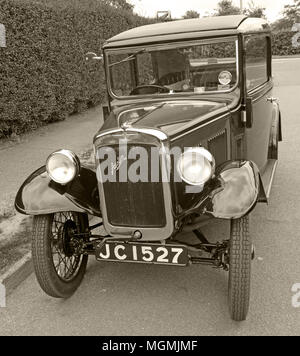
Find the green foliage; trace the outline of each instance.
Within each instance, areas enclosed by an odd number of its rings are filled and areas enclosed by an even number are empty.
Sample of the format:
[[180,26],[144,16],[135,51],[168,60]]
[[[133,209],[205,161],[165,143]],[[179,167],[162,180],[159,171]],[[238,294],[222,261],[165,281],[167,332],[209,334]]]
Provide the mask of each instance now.
[[102,45],[106,39],[129,28],[139,26],[149,21],[135,15],[128,8],[123,10],[107,4],[105,0],[4,0],[0,0],[0,22],[6,26],[7,40],[7,49],[0,48],[0,138],[24,132],[53,121],[62,120],[68,115],[97,104],[104,100],[106,93],[103,68],[100,62],[86,63],[84,54],[89,51],[99,53]]
[[[98,62],[86,63],[85,58],[85,53],[91,51],[100,54],[100,49],[106,39],[129,28],[142,25],[151,21],[134,15],[130,6],[125,6],[126,1],[119,0],[0,0],[0,22],[6,26],[7,38],[7,48],[0,48],[0,138],[27,131],[53,121],[62,120],[68,115],[105,101],[106,93],[103,66]],[[288,32],[273,33],[273,54],[278,55],[300,54],[300,49],[292,48],[292,38],[295,34],[290,27]],[[224,14],[229,8],[231,1],[223,0],[220,13]],[[286,8],[286,13],[291,16],[290,8]]]
[[133,11],[134,5],[130,4],[125,0],[103,0],[110,5],[111,5],[118,9],[123,10]]
[[241,13],[241,12],[240,8],[233,5],[232,0],[221,0],[218,4],[218,6],[216,10],[216,14],[214,15],[219,16],[236,15]]
[[233,5],[233,4],[232,0],[220,0],[218,4],[215,15],[218,16],[237,15],[243,13],[248,16],[250,17],[265,18],[265,8],[255,5],[254,1],[252,0],[248,3],[248,7],[242,11],[239,7]]
[[200,16],[200,15],[197,11],[193,10],[188,10],[190,11],[187,11],[183,17],[185,19],[199,18]]
[[294,4],[290,5],[285,5],[283,13],[283,17],[279,19],[272,24],[272,29],[275,31],[279,31],[286,30],[290,31],[292,27],[295,23],[300,23],[300,0],[294,0]]
[[294,0],[294,4],[292,5],[285,5],[283,13],[284,17],[290,20],[294,23],[300,22],[300,0]]
[[265,11],[266,9],[262,7],[255,5],[254,1],[253,0],[249,2],[248,7],[248,8],[244,10],[244,14],[248,16],[248,17],[261,18],[265,18]]
[[294,23],[294,22],[287,18],[281,18],[275,21],[275,22],[271,24],[271,27],[273,31],[287,31],[291,30]]
[[272,36],[273,54],[274,55],[282,56],[291,55],[299,55],[300,53],[300,47],[297,48],[292,46],[292,39],[294,35],[295,37],[295,32],[287,31],[282,31],[280,32],[274,32]]

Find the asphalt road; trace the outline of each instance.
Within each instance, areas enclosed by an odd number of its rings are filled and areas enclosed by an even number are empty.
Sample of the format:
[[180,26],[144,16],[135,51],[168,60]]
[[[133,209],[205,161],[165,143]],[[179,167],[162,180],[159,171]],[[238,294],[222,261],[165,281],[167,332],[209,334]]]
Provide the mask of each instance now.
[[[251,306],[249,316],[246,322],[236,323],[230,320],[227,309],[227,273],[207,267],[195,266],[182,269],[168,267],[122,264],[100,264],[91,259],[86,276],[82,285],[75,295],[69,300],[53,300],[42,293],[33,274],[8,297],[6,309],[0,309],[0,335],[300,335],[300,310],[292,307],[292,285],[300,281],[300,194],[299,185],[300,167],[299,163],[300,149],[300,59],[274,60],[274,74],[276,78],[275,96],[279,96],[282,110],[284,142],[280,146],[280,160],[269,206],[263,205],[258,206],[252,215],[252,233],[257,253],[256,259],[253,264]],[[213,233],[221,238],[226,234],[229,225],[219,222]],[[213,232],[207,230],[208,236]]]

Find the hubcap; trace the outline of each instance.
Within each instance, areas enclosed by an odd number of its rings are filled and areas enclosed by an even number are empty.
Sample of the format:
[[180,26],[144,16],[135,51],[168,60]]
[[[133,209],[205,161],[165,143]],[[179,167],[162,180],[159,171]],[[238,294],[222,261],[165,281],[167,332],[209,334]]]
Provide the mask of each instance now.
[[76,277],[82,261],[83,256],[76,252],[77,240],[73,235],[80,232],[80,226],[78,221],[77,214],[69,213],[58,213],[54,214],[52,226],[52,237],[51,241],[52,249],[52,258],[54,267],[58,276],[64,281],[70,281]]
[[74,254],[75,251],[73,245],[73,235],[75,231],[76,233],[76,226],[75,222],[71,220],[67,220],[64,224],[64,225],[60,226],[58,235],[59,237],[58,245],[61,250],[64,254],[65,256],[70,257]]

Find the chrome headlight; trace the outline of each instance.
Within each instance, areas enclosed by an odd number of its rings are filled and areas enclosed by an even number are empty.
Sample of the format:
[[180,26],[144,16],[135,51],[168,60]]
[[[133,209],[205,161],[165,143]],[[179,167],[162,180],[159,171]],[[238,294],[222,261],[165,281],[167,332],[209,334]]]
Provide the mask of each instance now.
[[47,160],[46,165],[47,172],[52,180],[60,184],[64,185],[72,181],[78,174],[80,170],[80,162],[78,158],[72,151],[66,150],[60,150],[53,153],[49,156]]
[[194,147],[186,150],[179,158],[177,168],[180,176],[183,181],[190,185],[199,186],[203,185],[213,176],[215,169],[215,159],[209,151],[202,147]]

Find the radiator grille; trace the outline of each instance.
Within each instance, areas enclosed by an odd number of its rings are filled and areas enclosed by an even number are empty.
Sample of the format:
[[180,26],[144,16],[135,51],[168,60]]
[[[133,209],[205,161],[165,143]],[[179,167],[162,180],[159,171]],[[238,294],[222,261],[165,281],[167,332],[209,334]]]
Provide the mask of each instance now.
[[208,140],[208,149],[214,157],[216,162],[216,166],[217,166],[227,161],[227,147],[226,130],[224,130]]
[[[147,182],[132,182],[128,180],[127,182],[119,182],[118,170],[116,173],[116,182],[105,182],[99,184],[103,184],[103,190],[105,198],[105,205],[108,221],[112,226],[129,227],[152,228],[162,227],[166,225],[165,208],[164,203],[163,186],[160,177],[158,182],[150,182],[149,178]],[[148,172],[150,179],[151,163],[150,157],[152,145],[138,145],[138,147],[142,147],[146,149],[149,158],[148,163]],[[136,160],[127,158],[127,166],[128,170]],[[117,159],[119,156],[118,146],[111,146],[115,150]],[[136,145],[128,145],[127,152],[136,147]]]

